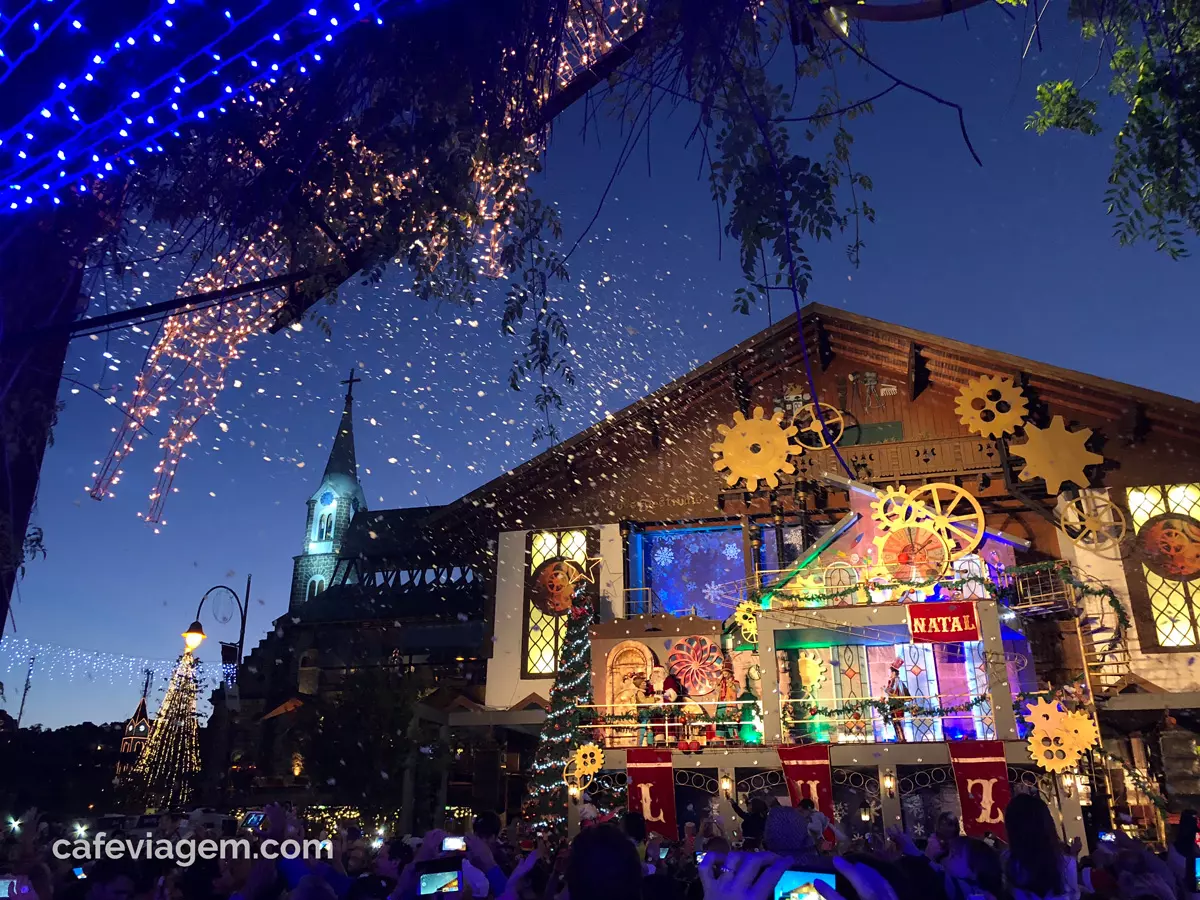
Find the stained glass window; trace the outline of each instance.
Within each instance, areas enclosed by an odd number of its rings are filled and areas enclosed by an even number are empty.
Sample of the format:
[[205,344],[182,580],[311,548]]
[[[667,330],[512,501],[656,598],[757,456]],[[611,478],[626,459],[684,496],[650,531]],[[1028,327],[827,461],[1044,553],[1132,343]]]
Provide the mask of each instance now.
[[[552,676],[556,673],[559,655],[566,628],[566,615],[550,615],[538,608],[527,590],[525,620],[524,643],[525,674],[534,677]],[[531,575],[545,562],[556,559],[569,559],[585,569],[587,564],[587,533],[581,529],[563,532],[537,532],[531,535],[527,575]]]
[[706,618],[725,619],[731,614],[746,576],[741,530],[737,527],[705,530],[679,530],[646,532],[641,535],[644,572],[644,586],[652,592],[656,608],[659,603],[665,612],[675,615],[695,614]]
[[[1142,541],[1153,537],[1157,547],[1165,552],[1168,562],[1184,563],[1183,555],[1200,544],[1200,536],[1182,532],[1178,547],[1171,546],[1172,523],[1180,520],[1163,520],[1156,517],[1174,514],[1193,520],[1200,519],[1200,483],[1135,488],[1128,491],[1128,503],[1135,532]],[[1199,628],[1200,577],[1180,578],[1167,577],[1145,563],[1138,563],[1144,578],[1154,625],[1154,637],[1160,647],[1193,647],[1198,645]],[[1143,528],[1148,522],[1152,528],[1160,528],[1162,536],[1142,535]],[[1183,527],[1186,532],[1196,530],[1185,521]]]

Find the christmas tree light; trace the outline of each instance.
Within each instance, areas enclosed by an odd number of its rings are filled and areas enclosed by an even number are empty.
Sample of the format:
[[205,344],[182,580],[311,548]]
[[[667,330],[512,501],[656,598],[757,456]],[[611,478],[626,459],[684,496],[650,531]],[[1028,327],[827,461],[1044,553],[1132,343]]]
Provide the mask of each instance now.
[[568,795],[563,776],[563,769],[578,745],[586,742],[581,726],[587,711],[581,708],[592,703],[590,628],[594,620],[594,611],[590,600],[578,599],[570,611],[557,676],[550,695],[550,708],[540,734],[523,814],[535,831],[544,830],[565,834]]
[[189,801],[193,790],[193,782],[200,769],[196,699],[197,692],[196,663],[189,650],[181,656],[156,716],[144,750],[134,771],[132,780],[138,803],[147,809],[162,810],[183,806]]

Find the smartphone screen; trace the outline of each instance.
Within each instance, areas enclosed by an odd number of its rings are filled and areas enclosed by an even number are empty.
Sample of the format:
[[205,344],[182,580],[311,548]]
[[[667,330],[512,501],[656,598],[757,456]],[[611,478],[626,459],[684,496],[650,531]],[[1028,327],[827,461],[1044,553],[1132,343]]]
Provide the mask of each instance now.
[[6,898],[15,893],[16,889],[16,878],[10,877],[4,877],[0,879],[0,897]]
[[76,867],[72,870],[74,874],[77,879],[86,879],[86,874],[82,867]]
[[445,836],[440,847],[443,852],[461,852],[466,850],[465,838],[461,836]]
[[1106,831],[1099,831],[1097,836],[1100,841],[1109,842],[1115,842],[1116,838],[1116,834],[1114,832]]
[[818,881],[832,887],[836,887],[836,876],[832,873],[798,870],[789,870],[784,873],[776,884],[774,895],[775,900],[801,900],[801,898],[819,898],[820,896],[813,885]]
[[664,845],[660,847],[659,854],[659,859],[662,860],[666,859],[670,851],[670,847],[668,845]]
[[259,827],[264,819],[265,814],[261,812],[255,812],[253,813],[248,813],[244,818],[242,822],[242,827],[247,828],[254,828]]
[[1197,857],[1194,861],[1194,866],[1192,876],[1192,882],[1191,889],[1193,893],[1200,889],[1196,886],[1200,884],[1200,857]]
[[706,855],[706,851],[695,851],[695,861],[697,865],[702,864]]
[[461,890],[462,876],[461,870],[426,872],[420,874],[418,894],[422,896],[444,893],[457,893]]

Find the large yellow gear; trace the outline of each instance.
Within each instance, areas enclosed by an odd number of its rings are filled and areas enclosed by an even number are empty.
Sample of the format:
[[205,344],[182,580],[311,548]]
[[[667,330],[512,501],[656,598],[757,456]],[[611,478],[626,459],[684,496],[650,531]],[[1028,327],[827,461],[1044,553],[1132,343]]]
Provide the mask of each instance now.
[[909,524],[922,516],[923,511],[915,506],[909,493],[903,489],[888,485],[871,505],[873,510],[872,517],[884,530],[892,530]]
[[1047,493],[1056,494],[1061,490],[1063,482],[1070,481],[1082,488],[1088,487],[1088,480],[1084,470],[1085,466],[1104,462],[1104,456],[1087,450],[1085,444],[1092,435],[1092,429],[1084,428],[1074,432],[1068,431],[1062,416],[1056,415],[1045,430],[1029,424],[1025,426],[1027,441],[1020,445],[1011,445],[1010,450],[1025,460],[1025,465],[1019,475],[1021,481],[1029,481],[1039,477],[1045,480]]
[[960,421],[972,431],[981,435],[994,438],[1011,433],[1017,427],[1023,424],[1028,413],[1028,403],[1021,389],[1009,377],[984,375],[970,381],[961,389],[956,402],[956,410],[960,417]]
[[750,643],[757,644],[758,640],[758,622],[756,614],[757,605],[750,601],[742,601],[737,606],[734,613],[734,618],[745,640]]
[[803,448],[791,443],[790,438],[796,435],[797,427],[783,425],[784,414],[780,410],[768,419],[762,407],[756,407],[748,420],[739,412],[734,413],[732,426],[717,425],[723,440],[712,444],[710,449],[722,456],[712,464],[715,471],[727,470],[726,484],[732,488],[743,478],[749,490],[756,490],[761,479],[772,489],[779,484],[778,473],[794,474],[796,470],[789,457],[803,452]]
[[910,502],[915,510],[920,511],[922,520],[927,522],[951,545],[951,559],[958,559],[972,552],[979,544],[985,535],[985,517],[978,500],[969,492],[955,484],[934,482],[911,491]]
[[580,775],[589,776],[593,775],[601,770],[604,763],[604,750],[595,743],[586,743],[577,748],[574,755],[575,769]]
[[1058,708],[1058,704],[1054,701],[1048,701],[1039,697],[1035,702],[1030,704],[1024,718],[1033,729],[1045,732],[1057,732],[1063,730],[1065,723],[1066,713]]
[[1059,710],[1057,702],[1040,699],[1031,705],[1024,718],[1033,727],[1027,742],[1030,755],[1038,765],[1048,771],[1059,773],[1072,769],[1078,764],[1082,754],[1099,742],[1099,732],[1094,719],[1086,710],[1066,711]]

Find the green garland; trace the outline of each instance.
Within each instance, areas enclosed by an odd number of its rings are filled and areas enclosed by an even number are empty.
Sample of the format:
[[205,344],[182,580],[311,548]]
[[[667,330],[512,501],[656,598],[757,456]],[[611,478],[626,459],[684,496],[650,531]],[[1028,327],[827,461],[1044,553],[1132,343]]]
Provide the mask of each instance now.
[[[883,699],[865,698],[853,701],[838,707],[819,707],[801,700],[790,701],[788,705],[793,718],[797,721],[816,716],[841,717],[870,710],[886,716],[899,712],[907,712],[917,716],[933,718],[942,717],[973,711],[977,707],[990,703],[990,698],[986,695],[980,695],[967,702],[946,707],[924,706],[912,698],[889,698]],[[806,716],[796,716],[797,710],[809,714]]]
[[1106,761],[1117,764],[1122,770],[1126,778],[1130,780],[1141,793],[1150,798],[1151,802],[1162,812],[1168,812],[1168,805],[1166,799],[1162,797],[1157,788],[1149,782],[1141,772],[1128,766],[1124,760],[1101,749],[1098,751]]
[[[1112,589],[1103,584],[1086,582],[1075,575],[1068,562],[1061,560],[1051,560],[1005,569],[1004,575],[1018,575],[1052,571],[1065,583],[1073,587],[1082,598],[1100,597],[1106,600],[1115,613],[1117,620],[1116,638],[1120,638],[1132,625],[1129,615],[1120,599]],[[939,587],[945,590],[957,590],[973,587],[982,588],[991,598],[1009,604],[1016,599],[1014,587],[1010,585],[1002,587],[981,576],[972,576],[950,581],[888,581],[881,589],[926,590]],[[814,591],[803,594],[799,601],[815,607],[829,606],[834,601],[870,590],[870,581],[830,591]],[[786,584],[778,584],[772,587],[764,587],[747,593],[747,600],[760,606],[764,597],[777,595],[786,588]]]

